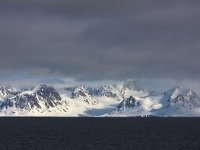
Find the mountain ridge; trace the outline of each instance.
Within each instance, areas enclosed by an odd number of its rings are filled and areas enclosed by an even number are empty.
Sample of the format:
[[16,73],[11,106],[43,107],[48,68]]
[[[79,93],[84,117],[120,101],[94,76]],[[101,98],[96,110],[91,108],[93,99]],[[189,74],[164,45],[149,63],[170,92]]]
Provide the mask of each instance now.
[[63,88],[62,92],[56,89],[52,86],[43,85],[39,85],[29,89],[17,89],[10,86],[4,86],[0,87],[0,116],[75,116],[106,117],[111,117],[142,116],[160,116],[164,117],[169,116],[200,116],[200,98],[197,93],[190,89],[178,86],[170,89],[163,92],[156,92],[140,89],[136,86],[132,80],[128,80],[130,81],[120,82],[116,84],[110,84],[98,86],[93,87],[82,84],[71,87]]

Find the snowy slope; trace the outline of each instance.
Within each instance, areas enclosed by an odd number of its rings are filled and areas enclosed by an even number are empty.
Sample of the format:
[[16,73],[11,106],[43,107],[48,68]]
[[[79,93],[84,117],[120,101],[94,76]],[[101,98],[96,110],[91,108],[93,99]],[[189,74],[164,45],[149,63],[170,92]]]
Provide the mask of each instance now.
[[1,115],[29,115],[27,114],[36,115],[41,114],[41,115],[46,112],[54,112],[59,110],[63,112],[64,110],[65,112],[65,108],[62,109],[61,100],[61,98],[59,94],[53,87],[49,87],[45,85],[40,85],[42,86],[36,86],[35,88],[27,90],[22,90],[18,92],[18,93],[14,95],[10,95],[2,99],[0,105],[1,111]]
[[[140,104],[139,106],[137,105],[129,105],[129,107],[126,105],[119,104],[116,109],[112,111],[113,112],[107,114],[107,116],[164,116],[162,117],[171,116],[200,116],[200,99],[198,95],[193,91],[190,89],[186,89],[182,87],[177,86],[177,87],[170,89],[165,92],[160,94],[160,93],[155,94],[155,92],[153,95],[149,94],[148,96],[144,97],[136,98],[138,99],[132,98]],[[127,104],[131,98],[132,97],[128,98],[121,102],[124,104]]]
[[0,99],[1,99],[9,95],[14,95],[18,93],[19,91],[16,89],[10,86],[4,86],[0,87]]
[[200,108],[200,98],[195,92],[190,89],[188,89],[181,87],[177,86],[177,87],[171,89],[163,93],[163,97],[161,102],[163,106],[161,109],[154,111],[155,115],[160,116],[199,116],[200,114],[199,112]]
[[130,97],[123,100],[115,109],[115,110],[108,114],[107,116],[113,116],[117,117],[130,116],[143,116],[150,115],[150,113],[144,109],[143,109],[141,101],[137,100],[131,96]]
[[30,89],[17,89],[12,87],[8,87],[2,86],[0,89],[0,116],[110,116],[114,117],[118,116],[122,117],[131,116],[200,116],[200,99],[198,95],[192,90],[177,86],[164,92],[156,92],[139,89],[135,84],[133,80],[129,80],[125,81],[122,81],[116,84],[105,85],[101,86],[93,86],[93,87],[82,84],[73,87],[69,87],[60,89],[56,89],[53,87],[45,85],[39,85],[34,87]]

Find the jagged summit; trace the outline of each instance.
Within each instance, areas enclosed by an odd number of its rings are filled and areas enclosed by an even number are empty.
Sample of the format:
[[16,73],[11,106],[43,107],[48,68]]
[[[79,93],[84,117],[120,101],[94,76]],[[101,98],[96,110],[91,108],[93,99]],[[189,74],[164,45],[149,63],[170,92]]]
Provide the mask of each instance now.
[[121,109],[131,108],[140,107],[141,105],[141,103],[131,96],[130,97],[124,100],[117,106],[117,110],[123,110]]
[[131,96],[125,99],[110,113],[108,113],[108,116],[118,116],[122,117],[131,116],[146,116],[150,114],[150,113],[147,112],[143,109],[142,104],[140,101],[135,99],[135,98]]
[[92,92],[93,90],[92,94],[95,96],[102,96],[112,98],[119,100],[119,99],[116,93],[114,92],[112,87],[107,85],[103,85],[105,86],[96,87],[98,88],[93,88]]
[[36,109],[40,112],[50,108],[51,107],[55,107],[60,104],[61,98],[58,92],[52,87],[51,87],[44,85],[39,85],[41,86],[36,86],[35,88],[28,90],[29,89],[21,91],[18,93],[9,97],[7,97],[1,102],[0,107],[5,111],[11,112],[15,113],[14,110],[18,110],[23,111],[23,110],[28,112],[34,109]]
[[168,99],[169,105],[177,103],[181,103],[183,107],[184,106],[189,105],[192,107],[199,107],[200,105],[200,98],[196,92],[195,92],[190,89],[179,86],[177,86],[173,88],[168,90],[168,91],[163,94],[167,97],[168,97]]
[[39,85],[29,89],[16,89],[10,86],[7,87],[5,86],[0,87],[0,115],[10,116],[11,115],[15,116],[20,115],[37,116],[44,115],[48,116],[51,115],[74,116],[146,116],[150,115],[157,116],[200,116],[200,99],[197,93],[190,89],[178,86],[170,89],[164,92],[156,92],[146,91],[138,88],[135,84],[134,80],[128,80],[115,84],[111,84],[96,86],[87,86],[83,84],[75,86],[62,89],[56,89],[52,86],[44,85],[46,84]]
[[7,96],[11,94],[15,94],[19,91],[17,89],[12,87],[13,86],[3,86],[1,87],[0,88],[0,98],[6,97]]
[[81,85],[76,86],[71,88],[65,88],[65,89],[69,94],[69,95],[72,99],[76,99],[80,101],[83,101],[90,105],[94,105],[98,104],[98,101],[97,100],[93,98],[93,92],[91,88],[87,86],[81,84]]
[[61,99],[60,95],[59,94],[53,87],[45,85],[40,85],[38,89],[34,91],[36,92],[36,94],[42,97],[47,99],[47,98],[54,101],[60,101]]

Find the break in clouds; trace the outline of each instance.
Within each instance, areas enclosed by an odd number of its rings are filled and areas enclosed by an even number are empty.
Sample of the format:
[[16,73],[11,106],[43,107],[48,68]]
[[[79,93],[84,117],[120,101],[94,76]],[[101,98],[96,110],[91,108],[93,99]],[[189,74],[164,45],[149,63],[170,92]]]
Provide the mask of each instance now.
[[132,1],[126,0],[97,0],[37,0],[0,0],[0,71],[2,79],[17,78],[22,71],[33,76],[54,76],[67,77],[82,80],[114,80],[132,78],[140,79],[181,80],[185,82],[190,81],[197,82],[200,78],[200,58],[199,60],[200,52],[200,2],[197,0],[170,0],[166,1],[154,0],[149,1],[145,0],[136,0]]

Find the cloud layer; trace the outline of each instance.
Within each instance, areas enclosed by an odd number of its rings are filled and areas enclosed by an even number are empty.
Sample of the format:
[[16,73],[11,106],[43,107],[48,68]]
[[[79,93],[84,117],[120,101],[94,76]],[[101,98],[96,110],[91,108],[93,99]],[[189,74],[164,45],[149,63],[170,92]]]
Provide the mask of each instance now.
[[11,0],[0,0],[0,73],[7,73],[27,72],[34,75],[35,74],[44,76],[56,75],[84,80],[119,79],[133,78],[142,79],[165,79],[200,80],[200,58],[200,29],[200,2],[196,0],[191,1],[185,0],[170,0],[166,1],[154,0],[150,1],[136,0],[132,1],[126,0],[107,0],[103,1],[89,0],[42,0],[38,1],[32,0],[21,0],[17,1]]

